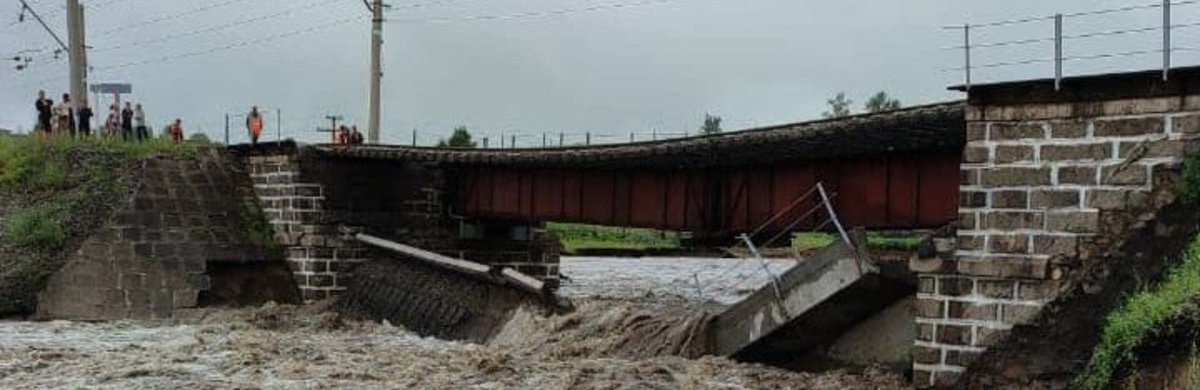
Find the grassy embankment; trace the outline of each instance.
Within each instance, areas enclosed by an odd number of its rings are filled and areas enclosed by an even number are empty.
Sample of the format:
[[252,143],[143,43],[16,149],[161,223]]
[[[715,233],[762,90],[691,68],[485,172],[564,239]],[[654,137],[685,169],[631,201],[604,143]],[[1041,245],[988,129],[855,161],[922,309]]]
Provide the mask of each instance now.
[[[652,229],[624,228],[564,223],[548,223],[547,228],[559,237],[567,254],[575,254],[582,250],[667,250],[680,248],[679,233],[658,231]],[[872,232],[867,235],[870,248],[878,250],[900,250],[915,251],[920,242],[920,236],[912,234],[895,234]],[[818,249],[831,244],[837,235],[819,232],[796,234],[792,244],[800,251]]]
[[[921,241],[921,235],[907,233],[867,232],[868,249],[877,250],[916,251]],[[815,233],[805,233],[797,234],[793,240],[793,246],[800,251],[819,249],[829,245],[836,239],[837,235],[830,233],[817,232]]]
[[33,296],[44,284],[49,276],[63,265],[65,253],[103,223],[128,189],[130,178],[139,159],[152,154],[168,154],[193,158],[204,145],[196,143],[177,145],[161,140],[133,143],[95,139],[79,140],[3,134],[0,138],[0,316],[27,312],[33,308]]
[[[1158,284],[1144,286],[1136,293],[1126,299],[1121,306],[1106,317],[1100,341],[1096,347],[1086,369],[1077,375],[1072,387],[1087,389],[1099,389],[1110,388],[1118,373],[1133,368],[1137,363],[1137,349],[1148,341],[1174,331],[1174,324],[1200,324],[1200,236],[1192,241],[1178,263],[1169,270],[1166,277]],[[1191,206],[1200,206],[1200,157],[1192,156],[1187,160],[1180,188],[1180,200]]]
[[548,223],[546,228],[558,236],[563,246],[564,253],[575,254],[582,250],[637,250],[676,249],[680,247],[680,242],[678,234],[673,232],[663,232],[651,229],[625,228],[566,223]]

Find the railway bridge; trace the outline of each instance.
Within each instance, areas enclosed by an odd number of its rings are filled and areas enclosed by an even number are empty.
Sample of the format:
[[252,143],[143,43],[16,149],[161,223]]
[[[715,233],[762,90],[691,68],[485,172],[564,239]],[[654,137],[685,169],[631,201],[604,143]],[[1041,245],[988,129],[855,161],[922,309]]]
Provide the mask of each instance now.
[[761,226],[763,232],[776,233],[784,229],[813,228],[822,221],[815,217],[797,224],[790,218],[771,218],[791,213],[799,214],[815,205],[815,197],[803,198],[819,181],[829,190],[837,213],[846,224],[876,229],[936,228],[946,225],[957,216],[959,168],[965,138],[962,102],[908,108],[891,112],[784,125],[713,135],[644,143],[544,149],[450,149],[392,146],[316,146],[316,151],[325,157],[369,163],[392,161],[435,166],[446,174],[442,193],[452,213],[478,222],[527,224],[554,221],[692,232],[696,238],[728,240],[736,233],[747,232]]
[[714,242],[757,229],[786,234],[789,229],[820,227],[821,220],[806,221],[793,214],[799,225],[779,223],[772,217],[807,209],[793,206],[818,182],[830,189],[834,211],[847,226],[880,229],[955,228],[954,238],[942,256],[912,259],[907,266],[914,278],[912,372],[917,387],[950,386],[966,381],[976,388],[1001,384],[1064,383],[1087,362],[1104,316],[1144,281],[1158,279],[1196,233],[1196,211],[1177,203],[1177,184],[1185,156],[1196,150],[1200,124],[1200,68],[1173,68],[1166,80],[1161,70],[970,86],[966,101],[915,107],[894,111],[657,142],[547,149],[480,150],[377,146],[298,145],[291,143],[236,148],[246,157],[259,199],[288,255],[296,280],[307,299],[324,298],[344,290],[352,267],[371,258],[369,251],[345,239],[360,231],[451,256],[511,267],[554,286],[559,281],[557,244],[537,228],[547,220],[687,231]]

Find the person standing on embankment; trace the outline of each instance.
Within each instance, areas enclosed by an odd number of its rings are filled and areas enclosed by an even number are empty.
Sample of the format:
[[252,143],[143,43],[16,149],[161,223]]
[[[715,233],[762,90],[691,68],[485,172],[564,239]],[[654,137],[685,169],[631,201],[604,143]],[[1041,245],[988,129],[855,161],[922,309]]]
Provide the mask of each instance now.
[[183,142],[184,138],[182,123],[181,119],[177,118],[168,128],[168,132],[173,142],[177,144]]
[[81,137],[86,137],[90,136],[91,130],[91,119],[95,114],[88,104],[84,102],[76,112],[77,118],[77,125],[80,138]]
[[135,128],[136,139],[139,141],[145,141],[150,138],[149,131],[145,121],[145,115],[141,102],[135,105],[133,116]]
[[37,100],[35,102],[35,107],[38,113],[38,125],[41,131],[49,134],[52,130],[51,121],[52,115],[53,101],[47,98],[46,98],[44,89],[43,91],[39,91]]
[[253,106],[252,109],[246,118],[246,125],[253,145],[257,144],[263,129],[263,119],[259,111],[257,106]]

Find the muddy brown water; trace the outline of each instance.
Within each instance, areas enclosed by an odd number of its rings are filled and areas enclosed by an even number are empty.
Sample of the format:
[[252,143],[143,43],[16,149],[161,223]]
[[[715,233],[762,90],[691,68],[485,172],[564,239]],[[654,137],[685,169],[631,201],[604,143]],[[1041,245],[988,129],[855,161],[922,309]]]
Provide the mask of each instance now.
[[330,388],[382,389],[797,389],[883,389],[908,387],[901,377],[870,368],[864,372],[799,373],[712,357],[689,359],[677,356],[644,356],[646,351],[630,347],[626,332],[652,308],[627,301],[582,301],[577,312],[548,318],[519,312],[491,343],[482,345],[432,339],[392,325],[345,320],[322,305],[298,306],[269,305],[251,309],[206,309],[187,312],[171,322],[0,322],[0,388],[25,389],[60,388],[139,389],[307,389]]

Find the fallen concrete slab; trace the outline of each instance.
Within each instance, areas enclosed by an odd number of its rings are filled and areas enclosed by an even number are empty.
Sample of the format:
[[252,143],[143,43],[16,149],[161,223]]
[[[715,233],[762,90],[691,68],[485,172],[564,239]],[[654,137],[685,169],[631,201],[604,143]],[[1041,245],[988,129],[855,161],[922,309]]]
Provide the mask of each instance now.
[[338,297],[335,306],[340,312],[354,317],[388,322],[403,326],[422,335],[448,339],[486,342],[507,322],[518,308],[525,307],[550,313],[572,310],[570,301],[555,294],[540,281],[508,268],[497,268],[466,260],[453,258],[366,234],[357,234],[355,239],[380,250],[379,256],[353,270],[347,291]]
[[[733,356],[775,332],[788,327],[790,334],[804,334],[800,339],[789,338],[788,343],[801,346],[816,345],[824,341],[832,340],[837,334],[830,335],[827,331],[809,333],[792,329],[790,325],[802,322],[817,325],[809,328],[830,330],[837,329],[843,330],[863,319],[858,316],[845,316],[829,315],[826,321],[805,321],[815,314],[821,304],[866,282],[869,276],[878,274],[878,268],[868,260],[866,251],[855,248],[839,240],[782,274],[772,283],[717,315],[709,329],[710,353],[718,355]],[[864,242],[861,237],[855,242]]]

